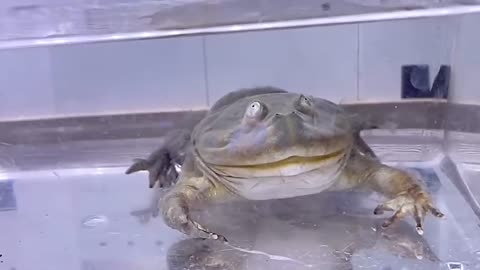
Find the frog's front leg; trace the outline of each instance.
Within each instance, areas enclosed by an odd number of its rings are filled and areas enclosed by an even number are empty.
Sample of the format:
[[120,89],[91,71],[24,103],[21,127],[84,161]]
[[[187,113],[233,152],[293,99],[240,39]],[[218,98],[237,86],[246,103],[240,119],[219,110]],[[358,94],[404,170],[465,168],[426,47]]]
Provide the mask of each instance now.
[[190,213],[192,206],[201,207],[211,203],[216,203],[230,199],[230,195],[224,187],[219,184],[215,184],[203,177],[186,177],[180,179],[173,189],[167,193],[161,202],[161,208],[163,217],[166,224],[172,228],[182,232],[190,236],[217,239],[226,241],[225,237],[210,231],[199,223],[193,220]]
[[423,224],[425,216],[430,213],[439,218],[445,217],[443,213],[435,207],[432,198],[416,179],[405,171],[382,164],[378,160],[354,154],[351,159],[351,161],[347,167],[345,178],[350,186],[359,185],[367,187],[387,197],[387,201],[377,206],[374,210],[374,214],[378,215],[382,214],[386,211],[392,211],[395,213],[385,221],[381,226],[387,227],[409,215],[413,216],[416,223],[416,229],[418,234],[423,235]]

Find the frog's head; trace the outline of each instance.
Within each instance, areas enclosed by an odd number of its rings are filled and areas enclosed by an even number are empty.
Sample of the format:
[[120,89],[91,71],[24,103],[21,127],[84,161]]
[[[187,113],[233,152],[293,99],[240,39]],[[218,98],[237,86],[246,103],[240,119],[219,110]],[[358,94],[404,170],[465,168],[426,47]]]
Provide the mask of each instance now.
[[336,160],[349,152],[353,142],[352,130],[348,115],[338,106],[326,100],[293,93],[274,93],[249,97],[238,100],[222,110],[206,118],[194,136],[195,149],[204,162],[211,167],[219,169],[232,177],[236,175],[228,172],[243,170],[248,170],[250,175],[252,171],[258,171],[258,176],[265,176],[294,175],[323,166],[327,161]]

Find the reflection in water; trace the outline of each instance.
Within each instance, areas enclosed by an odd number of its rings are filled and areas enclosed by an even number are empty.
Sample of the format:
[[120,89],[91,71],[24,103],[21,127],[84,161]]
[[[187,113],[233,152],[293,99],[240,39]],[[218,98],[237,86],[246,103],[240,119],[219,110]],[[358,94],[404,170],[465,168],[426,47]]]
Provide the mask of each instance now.
[[167,254],[167,262],[168,270],[230,270],[241,269],[243,258],[239,251],[230,248],[221,242],[209,239],[195,238],[183,240],[171,246]]
[[408,265],[410,269],[439,269],[441,263],[424,238],[416,233],[413,227],[405,221],[399,222],[396,226],[386,229],[381,228],[382,219],[374,217],[369,213],[358,214],[363,211],[357,207],[355,213],[344,211],[356,201],[353,194],[345,195],[352,201],[343,204],[337,203],[343,196],[326,194],[293,199],[256,202],[247,202],[218,205],[201,212],[196,212],[197,218],[213,229],[229,236],[229,244],[209,239],[192,238],[180,241],[170,247],[167,257],[168,270],[181,269],[185,270],[242,269],[286,269],[290,270],[303,269],[400,269],[397,267]]

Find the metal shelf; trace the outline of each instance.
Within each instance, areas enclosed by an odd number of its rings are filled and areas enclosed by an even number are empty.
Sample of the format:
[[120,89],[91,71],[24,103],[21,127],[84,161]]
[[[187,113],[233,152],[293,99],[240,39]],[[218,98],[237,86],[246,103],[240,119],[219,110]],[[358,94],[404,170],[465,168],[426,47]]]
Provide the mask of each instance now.
[[445,0],[293,0],[121,0],[23,0],[21,4],[14,0],[8,0],[0,5],[0,49],[112,41],[141,39],[261,30],[352,23],[457,15],[480,12],[480,0],[461,1]]

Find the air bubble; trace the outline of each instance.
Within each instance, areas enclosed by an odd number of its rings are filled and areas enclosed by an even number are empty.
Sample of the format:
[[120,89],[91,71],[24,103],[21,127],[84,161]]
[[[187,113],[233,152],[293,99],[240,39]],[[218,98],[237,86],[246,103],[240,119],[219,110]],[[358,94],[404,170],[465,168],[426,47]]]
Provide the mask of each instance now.
[[94,216],[89,216],[85,218],[84,219],[82,222],[82,226],[88,228],[94,228],[99,226],[108,224],[108,219],[106,216],[100,215],[92,215]]

